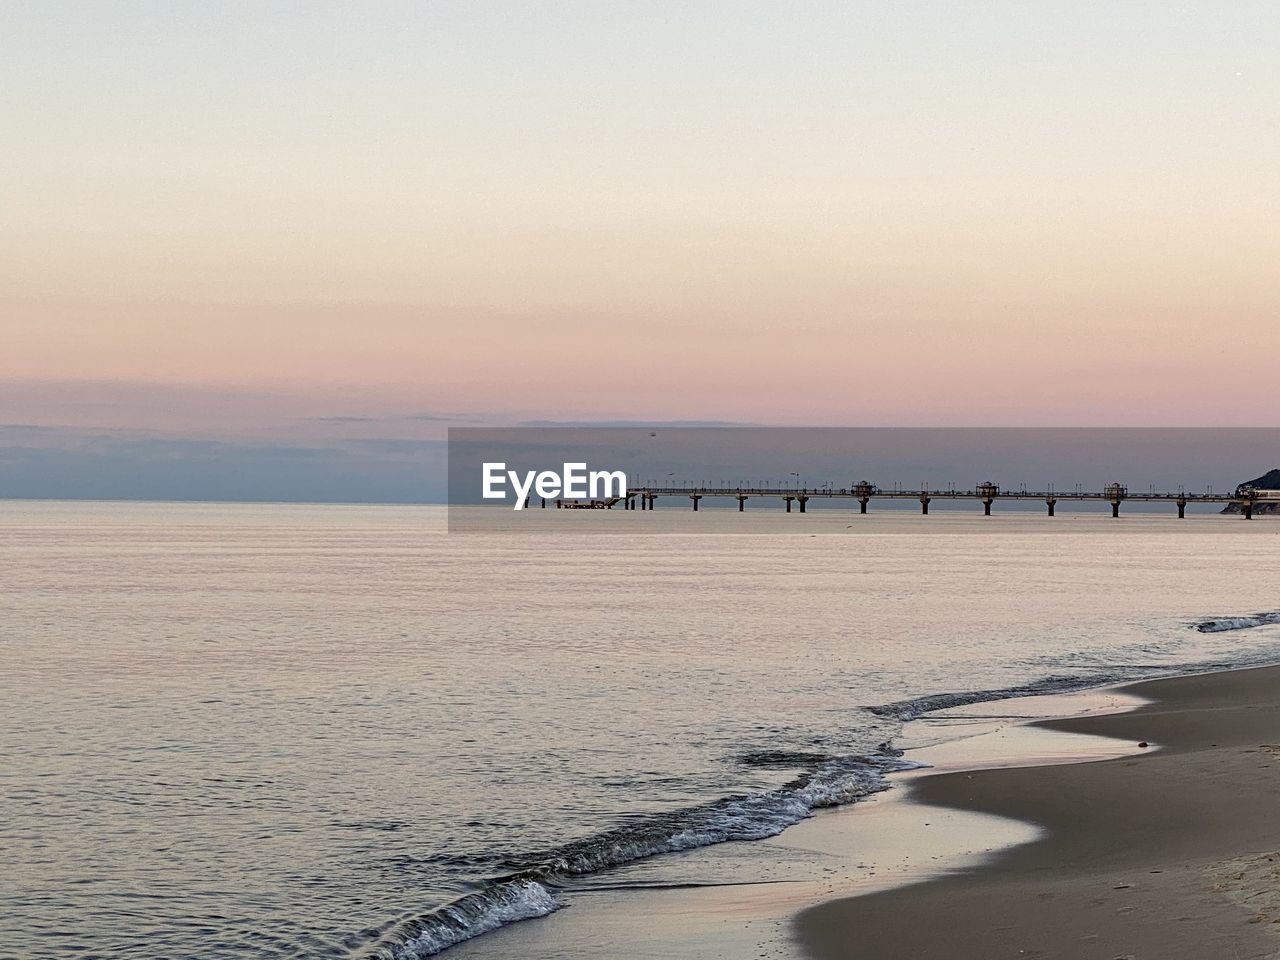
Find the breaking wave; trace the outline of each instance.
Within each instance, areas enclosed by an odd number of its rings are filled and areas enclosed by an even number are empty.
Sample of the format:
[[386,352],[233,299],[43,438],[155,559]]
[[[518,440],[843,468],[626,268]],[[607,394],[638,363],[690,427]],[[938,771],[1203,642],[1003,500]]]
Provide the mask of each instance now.
[[450,947],[513,922],[545,916],[555,911],[560,905],[550,890],[538,882],[528,879],[513,879],[493,886],[486,890],[463,897],[402,928],[393,939],[400,942],[383,946],[375,955],[382,960],[413,960],[432,956]]
[[888,788],[887,773],[921,767],[886,745],[870,756],[832,757],[810,754],[749,755],[743,759],[747,764],[766,765],[820,760],[814,768],[782,788],[762,793],[731,796],[706,805],[650,816],[624,826],[527,856],[510,875],[493,879],[485,889],[468,895],[398,927],[373,952],[379,960],[420,960],[511,922],[547,915],[560,907],[553,891],[560,882],[655,855],[697,848],[732,840],[755,840],[776,835],[819,809],[851,803]]
[[[924,766],[903,758],[903,752],[886,742],[870,755],[834,756],[823,753],[785,750],[756,750],[734,757],[743,766],[761,768],[798,768],[807,771],[785,786],[768,792],[729,796],[708,804],[637,818],[626,825],[507,862],[508,874],[491,878],[483,888],[396,927],[373,945],[371,956],[383,960],[423,960],[464,941],[515,922],[547,915],[562,907],[554,892],[572,879],[659,854],[693,849],[733,840],[755,840],[774,836],[821,808],[847,804],[890,787],[887,774]],[[906,722],[938,710],[978,703],[1077,691],[1140,680],[1276,662],[1275,650],[1259,650],[1230,661],[1151,665],[1129,664],[1103,672],[1052,675],[1022,684],[983,690],[936,693],[864,708],[873,715]],[[1280,623],[1280,610],[1245,617],[1213,619],[1189,624],[1201,633],[1214,633]]]
[[1215,633],[1239,630],[1269,625],[1280,624],[1280,611],[1270,611],[1247,616],[1215,619],[1198,622],[1193,625],[1196,630],[1202,633]]

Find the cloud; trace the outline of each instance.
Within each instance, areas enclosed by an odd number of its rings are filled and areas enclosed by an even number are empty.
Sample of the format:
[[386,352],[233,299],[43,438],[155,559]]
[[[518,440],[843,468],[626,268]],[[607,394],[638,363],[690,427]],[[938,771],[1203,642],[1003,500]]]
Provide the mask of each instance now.
[[343,442],[347,446],[361,448],[376,451],[406,453],[446,452],[448,444],[446,440],[441,440],[401,438],[358,438]]
[[442,423],[483,423],[483,418],[470,415],[450,414],[399,414],[380,416],[354,415],[311,416],[302,419],[310,422],[344,424],[365,424],[382,423],[387,424],[413,422]]
[[713,420],[529,420],[519,422],[516,426],[525,427],[599,427],[622,428],[652,428],[663,427],[672,428],[711,427],[756,427],[764,425],[745,421]]

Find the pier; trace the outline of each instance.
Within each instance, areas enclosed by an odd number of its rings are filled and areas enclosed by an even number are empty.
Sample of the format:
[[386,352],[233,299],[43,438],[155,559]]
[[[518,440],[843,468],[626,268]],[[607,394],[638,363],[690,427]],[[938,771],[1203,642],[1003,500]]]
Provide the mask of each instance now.
[[1187,504],[1237,504],[1244,519],[1253,520],[1255,506],[1260,502],[1270,502],[1280,499],[1280,491],[1239,488],[1232,493],[1132,492],[1123,484],[1113,482],[1094,492],[1077,489],[1072,491],[1005,489],[992,482],[981,483],[970,489],[935,489],[924,486],[919,489],[882,488],[867,481],[841,488],[825,485],[816,488],[777,486],[641,486],[629,489],[625,497],[614,499],[608,506],[621,503],[623,509],[655,510],[660,499],[687,501],[695,512],[703,499],[716,498],[736,501],[738,511],[743,513],[749,500],[762,500],[776,503],[787,512],[804,514],[810,501],[847,500],[858,504],[858,514],[867,514],[871,503],[877,500],[905,500],[918,502],[922,515],[928,515],[932,501],[973,501],[982,506],[984,516],[990,516],[997,503],[1008,501],[1042,501],[1048,516],[1053,517],[1059,501],[1099,502],[1110,504],[1112,518],[1120,518],[1122,504],[1128,502],[1164,503],[1176,509],[1178,519],[1185,518]]

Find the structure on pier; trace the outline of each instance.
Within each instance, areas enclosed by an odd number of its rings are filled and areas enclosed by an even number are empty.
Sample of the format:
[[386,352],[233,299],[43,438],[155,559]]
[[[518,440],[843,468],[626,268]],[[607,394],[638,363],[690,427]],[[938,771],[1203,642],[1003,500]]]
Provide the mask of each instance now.
[[[555,499],[555,505],[557,509],[612,509],[614,505],[622,501],[622,496],[603,499],[580,500],[574,499]],[[546,502],[544,498],[541,505],[545,508]]]

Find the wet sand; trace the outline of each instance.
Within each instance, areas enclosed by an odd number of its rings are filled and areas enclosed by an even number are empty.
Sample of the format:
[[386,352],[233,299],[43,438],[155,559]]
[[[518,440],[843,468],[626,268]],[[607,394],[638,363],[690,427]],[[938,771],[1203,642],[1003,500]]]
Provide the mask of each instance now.
[[813,960],[1061,958],[1065,960],[1242,960],[1280,956],[1280,668],[1270,667],[1141,683],[1130,688],[1152,702],[1128,713],[1041,722],[1041,728],[1148,742],[1158,749],[1091,763],[946,772],[915,778],[908,787],[911,799],[931,806],[1018,819],[1042,827],[1039,838],[996,854],[980,866],[906,886],[823,903],[798,914],[793,932]]

